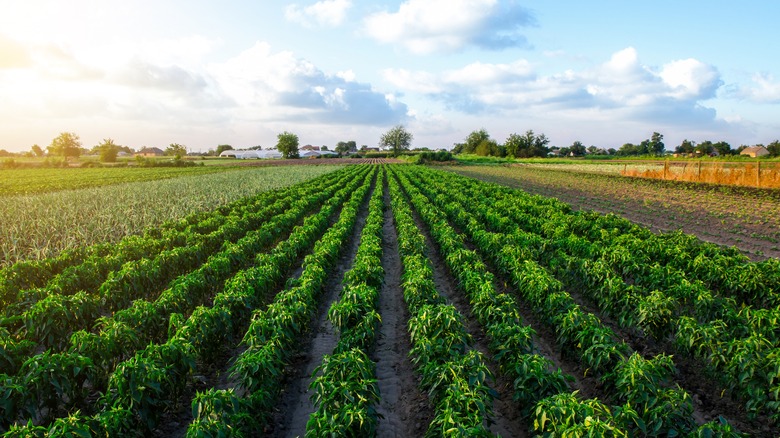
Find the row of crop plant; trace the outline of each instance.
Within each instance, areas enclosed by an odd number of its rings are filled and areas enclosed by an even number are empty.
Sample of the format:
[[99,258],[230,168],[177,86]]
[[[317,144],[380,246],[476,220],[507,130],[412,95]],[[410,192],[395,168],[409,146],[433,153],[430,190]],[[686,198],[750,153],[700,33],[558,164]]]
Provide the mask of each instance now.
[[[258,206],[268,206],[280,199],[286,199],[290,189],[265,192],[256,196],[243,199],[209,212],[194,213],[183,219],[166,223],[159,227],[147,229],[143,235],[130,235],[115,244],[98,244],[90,247],[67,250],[55,257],[39,260],[21,261],[0,270],[0,308],[20,302],[26,308],[39,299],[46,297],[52,288],[61,294],[72,294],[78,291],[93,289],[105,280],[106,275],[129,261],[149,258],[165,250],[196,244],[199,238],[205,240],[205,236],[213,233],[229,221],[237,222],[234,226],[239,226],[242,219],[251,220],[253,216],[242,214],[249,210],[254,215]],[[50,289],[38,292],[35,288],[43,288]]]
[[[480,252],[494,263],[513,284],[525,301],[531,305],[556,332],[561,348],[575,352],[584,366],[599,375],[604,385],[613,394],[610,402],[620,404],[616,407],[614,420],[622,429],[651,436],[669,433],[699,433],[691,414],[693,409],[690,397],[682,388],[668,385],[675,369],[669,356],[659,355],[652,359],[645,359],[635,353],[630,355],[628,346],[617,340],[615,334],[601,323],[595,315],[583,311],[572,299],[559,282],[535,261],[529,258],[529,251],[517,243],[527,244],[527,237],[520,231],[517,236],[506,233],[490,233],[474,215],[477,211],[489,211],[489,205],[479,205],[482,198],[464,195],[462,186],[481,183],[460,181],[461,177],[436,175],[426,170],[415,169],[419,189],[425,191],[434,203],[445,211],[457,225],[471,235]],[[730,429],[728,425],[711,423],[701,427],[701,430]],[[540,415],[550,415],[542,409]],[[572,426],[575,430],[583,424]],[[491,214],[501,214],[494,210]],[[559,397],[562,402],[567,397]],[[537,425],[541,419],[537,417]]]
[[[281,216],[292,211],[307,211],[295,208],[294,204],[303,202],[297,198],[305,199],[312,205],[325,200],[332,193],[333,188],[316,193],[308,185],[298,192],[278,200],[255,213],[244,214],[226,223],[207,235],[193,234],[186,236],[185,245],[163,251],[152,257],[129,261],[123,264],[120,269],[105,274],[105,268],[93,271],[98,280],[89,285],[81,284],[79,293],[71,294],[72,288],[62,287],[61,276],[56,276],[45,287],[33,290],[37,297],[45,297],[26,308],[18,317],[23,325],[16,333],[21,338],[36,343],[38,348],[49,348],[60,350],[65,347],[72,332],[91,327],[99,317],[109,315],[128,306],[136,299],[152,299],[166,287],[170,281],[195,269],[216,252],[227,249],[227,245],[233,243],[247,254],[255,253],[274,240],[276,227],[294,218]],[[21,310],[19,305],[13,310]]]
[[[43,275],[35,276],[33,270],[23,269],[15,270],[16,266],[45,265],[49,260],[37,262],[21,262],[10,267],[4,274],[17,273],[3,278],[0,282],[4,291],[14,295],[14,303],[4,309],[0,324],[0,330],[8,331],[10,339],[40,342],[36,337],[56,346],[66,341],[68,331],[77,329],[75,325],[90,326],[95,316],[110,314],[138,298],[149,299],[164,289],[168,279],[185,272],[187,265],[200,262],[222,246],[225,241],[235,242],[249,230],[256,228],[273,216],[280,214],[290,207],[292,201],[313,192],[320,185],[313,181],[311,185],[265,193],[249,202],[234,203],[209,214],[202,213],[171,225],[166,231],[151,229],[143,236],[131,236],[115,245],[99,245],[89,249],[94,253],[81,264],[73,265],[56,274],[51,269],[42,269]],[[332,176],[321,180],[324,188],[339,182]],[[28,343],[22,350],[29,350],[42,347]],[[9,372],[6,364],[0,363],[0,372]],[[79,311],[78,307],[90,307],[90,312]],[[34,286],[28,289],[19,289],[20,285]],[[255,206],[262,210],[245,212]],[[6,346],[7,350],[18,350],[13,346]],[[113,267],[122,266],[119,270],[109,270]]]
[[[492,204],[497,210],[507,213],[513,220],[499,225],[510,228],[517,225],[531,233],[535,223],[542,232],[530,235],[537,247],[545,249],[533,254],[560,278],[568,280],[603,311],[625,326],[638,328],[658,340],[671,339],[679,352],[697,357],[726,390],[744,400],[746,411],[752,416],[763,413],[777,420],[780,416],[780,359],[778,351],[780,311],[777,307],[761,308],[768,300],[757,300],[755,308],[727,291],[710,290],[697,273],[682,270],[675,266],[686,266],[685,260],[703,260],[705,250],[708,257],[724,259],[732,256],[730,248],[719,251],[711,244],[692,244],[689,237],[676,233],[669,235],[655,235],[614,216],[594,217],[592,213],[580,214],[550,211],[542,216],[547,220],[541,227],[536,216],[524,212],[522,207],[528,200],[509,189],[484,188],[467,194],[478,197],[493,193],[492,198],[506,197]],[[770,262],[739,265],[744,272],[760,272],[763,283],[778,275]],[[662,252],[674,252],[674,262],[663,264]],[[664,243],[669,248],[663,251],[659,249]]]
[[451,305],[446,304],[435,288],[432,266],[426,255],[426,240],[415,223],[412,211],[397,181],[393,178],[389,178],[392,211],[398,235],[398,244],[403,267],[402,284],[403,295],[411,316],[408,325],[412,345],[410,356],[421,378],[421,388],[428,393],[434,412],[434,417],[426,432],[426,436],[490,436],[488,422],[492,415],[492,404],[495,392],[489,385],[492,376],[481,353],[471,348],[471,338],[464,326],[464,317]]
[[376,378],[375,365],[369,356],[374,347],[381,318],[378,312],[379,293],[384,277],[384,270],[381,264],[384,213],[383,184],[386,170],[382,169],[369,204],[368,215],[360,237],[360,243],[351,269],[345,273],[339,299],[330,306],[327,317],[339,333],[339,341],[332,354],[324,357],[321,364],[315,371],[314,379],[310,386],[316,393],[312,396],[317,409],[310,416],[307,425],[306,437],[354,436],[359,437],[370,437],[376,435],[378,419],[376,408],[380,396]]
[[251,321],[241,343],[246,348],[236,359],[230,370],[236,386],[226,390],[212,389],[198,394],[192,403],[195,420],[188,426],[187,435],[192,437],[209,436],[244,436],[262,428],[267,420],[281,391],[282,375],[301,337],[307,330],[318,305],[328,274],[334,267],[356,224],[359,209],[371,187],[371,181],[367,178],[360,187],[353,191],[349,200],[344,206],[338,221],[330,227],[315,245],[312,253],[306,256],[301,275],[289,284],[288,288],[276,295],[274,301],[264,309],[259,309],[252,314]]
[[[175,279],[166,287],[165,283],[149,289],[139,289],[134,297],[135,301],[128,307],[117,312],[101,314],[101,289],[91,294],[83,291],[72,296],[63,296],[55,293],[36,304],[29,320],[31,330],[26,332],[25,327],[9,333],[2,346],[3,356],[2,373],[13,374],[30,358],[29,354],[42,349],[34,340],[43,338],[45,346],[54,347],[58,352],[66,348],[90,356],[79,345],[85,344],[121,346],[127,342],[116,342],[117,335],[125,339],[129,329],[136,340],[129,345],[142,345],[152,338],[150,324],[156,321],[158,338],[168,324],[164,320],[172,311],[165,306],[176,297],[203,297],[227,277],[234,268],[251,263],[255,253],[275,241],[284,230],[288,230],[311,209],[322,203],[339,185],[330,185],[328,180],[321,180],[323,196],[305,198],[297,201],[289,208],[272,217],[257,230],[250,231],[235,243],[228,242],[215,248],[215,253],[210,254],[207,262],[199,268]],[[121,359],[122,353],[115,348],[104,353]],[[298,193],[290,192],[288,196],[297,198]],[[126,325],[128,330],[124,330],[115,323]],[[94,329],[90,329],[96,319],[99,323]],[[18,321],[16,317],[6,317],[10,319]],[[35,333],[39,336],[30,339]],[[154,315],[161,316],[155,320]],[[309,190],[305,187],[298,190]]]
[[[174,405],[191,379],[196,359],[206,357],[234,329],[241,329],[240,314],[248,318],[251,310],[243,306],[256,307],[267,292],[265,287],[279,281],[306,249],[329,225],[329,218],[338,210],[343,199],[367,181],[368,168],[343,171],[342,175],[348,178],[328,200],[307,201],[304,197],[285,213],[276,216],[260,228],[269,227],[261,233],[249,232],[253,236],[261,236],[267,243],[280,242],[270,254],[257,252],[263,248],[227,243],[224,250],[213,255],[198,269],[176,280],[154,301],[136,300],[131,307],[102,320],[96,333],[82,331],[72,334],[70,348],[64,353],[43,353],[27,360],[15,376],[4,378],[9,384],[3,398],[3,424],[16,423],[7,434],[13,437],[30,429],[34,435],[49,427],[60,427],[63,421],[74,424],[75,430],[90,430],[101,436],[106,429],[112,435],[152,428],[165,410]],[[245,269],[254,264],[266,270],[268,283],[256,282]],[[301,226],[292,228],[309,210],[325,202],[319,213],[308,217]],[[76,421],[60,415],[80,409],[85,412]],[[327,192],[332,180],[321,179],[314,185]],[[85,397],[96,392],[102,395],[95,403],[84,404]],[[196,307],[213,301],[213,307]],[[291,229],[293,233],[285,240],[284,234]],[[258,290],[247,287],[257,284]],[[296,198],[296,192],[288,194]]]

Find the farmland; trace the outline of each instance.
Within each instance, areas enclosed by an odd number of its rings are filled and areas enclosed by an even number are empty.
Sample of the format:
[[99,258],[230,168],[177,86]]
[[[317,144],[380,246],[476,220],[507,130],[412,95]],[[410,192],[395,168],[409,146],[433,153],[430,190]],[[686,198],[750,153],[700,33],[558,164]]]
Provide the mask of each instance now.
[[760,260],[770,257],[780,258],[780,191],[768,190],[618,177],[622,165],[532,165],[513,167],[493,166],[460,166],[451,168],[460,174],[521,189],[533,194],[555,197],[577,209],[617,214],[654,230],[669,232],[678,230],[695,235],[704,240],[727,246],[735,246],[753,259]]
[[[10,181],[19,171],[25,182],[41,172],[50,172],[52,176],[44,185],[49,188],[42,193],[4,197],[0,207],[0,267],[19,260],[34,260],[53,257],[66,250],[73,250],[98,243],[115,242],[127,235],[139,234],[148,227],[161,225],[167,221],[179,221],[189,215],[208,210],[260,192],[294,184],[334,170],[339,166],[297,166],[286,168],[252,168],[239,171],[203,172],[201,168],[170,169],[166,168],[142,169],[38,169],[4,170],[0,175]],[[115,170],[118,183],[97,187],[98,176]],[[69,187],[71,179],[83,181],[87,188],[53,192],[52,187]]]
[[[449,172],[408,165],[352,165],[297,177],[300,183],[274,187],[248,171],[243,180],[260,179],[255,192],[161,224],[145,223],[145,231],[31,262],[10,263],[0,271],[0,381],[0,430],[7,436],[288,436],[581,436],[740,436],[736,430],[755,436],[778,436],[780,371],[778,320],[780,262],[775,258],[754,262],[736,250],[708,243],[682,233],[658,234],[618,216],[576,210],[563,202]],[[520,184],[505,174],[482,174],[482,178]],[[274,175],[296,175],[291,168],[279,168]]]

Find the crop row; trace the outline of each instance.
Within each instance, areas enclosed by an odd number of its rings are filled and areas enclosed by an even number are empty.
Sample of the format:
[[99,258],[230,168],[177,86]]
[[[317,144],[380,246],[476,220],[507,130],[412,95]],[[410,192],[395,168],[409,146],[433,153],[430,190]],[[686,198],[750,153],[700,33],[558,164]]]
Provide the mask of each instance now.
[[[222,344],[219,337],[228,335],[232,324],[240,328],[240,315],[250,316],[245,307],[256,306],[265,288],[281,280],[302,251],[317,237],[311,233],[328,228],[330,216],[339,208],[340,200],[359,186],[368,168],[358,171],[344,172],[348,182],[326,204],[319,214],[310,216],[271,252],[257,254],[263,246],[240,244],[245,239],[258,236],[268,244],[277,240],[304,216],[305,212],[323,201],[301,199],[287,212],[277,216],[258,230],[235,244],[227,244],[224,251],[213,255],[198,269],[176,280],[153,302],[136,300],[131,307],[102,320],[97,333],[82,331],[73,334],[70,348],[64,353],[44,353],[26,360],[16,377],[6,377],[5,407],[15,410],[3,412],[3,422],[14,422],[19,415],[42,423],[64,411],[81,406],[98,412],[96,417],[83,417],[111,428],[142,424],[150,428],[162,410],[174,401],[191,374],[194,359]],[[93,406],[82,405],[86,392],[103,391],[102,399]],[[248,294],[250,284],[257,284],[260,294]],[[122,424],[111,426],[114,416],[122,414]],[[257,269],[246,270],[234,276],[238,269],[255,264]],[[267,282],[254,281],[259,273],[265,273]],[[158,342],[167,338],[166,342],[142,347],[150,341]],[[211,307],[195,307],[210,301],[215,304]],[[327,186],[320,186],[321,190],[327,192]]]
[[369,204],[368,216],[360,236],[360,243],[351,269],[345,273],[339,299],[330,306],[327,317],[339,332],[339,341],[332,354],[324,357],[321,364],[315,371],[315,377],[310,386],[315,392],[313,399],[317,409],[310,416],[307,426],[306,437],[355,436],[367,437],[375,436],[378,418],[375,406],[380,401],[374,362],[369,358],[377,337],[377,327],[381,322],[378,309],[379,293],[384,277],[384,270],[381,264],[384,214],[383,184],[386,170],[382,169]]
[[492,376],[481,353],[469,347],[472,340],[465,328],[463,316],[451,305],[446,304],[435,288],[432,266],[426,255],[426,241],[415,223],[412,211],[406,200],[397,181],[393,178],[389,178],[391,205],[398,235],[398,244],[403,267],[402,284],[403,295],[411,316],[408,324],[412,345],[410,356],[421,377],[421,387],[428,393],[430,401],[434,408],[434,417],[427,430],[426,436],[491,436],[486,424],[491,417],[494,392],[488,385]]
[[[551,209],[542,215],[546,221],[538,234],[525,234],[541,250],[534,255],[562,278],[570,280],[604,311],[626,326],[640,328],[657,339],[663,340],[670,336],[680,352],[698,357],[726,388],[744,400],[747,412],[752,415],[762,412],[780,419],[780,358],[778,352],[780,310],[776,307],[765,309],[738,302],[731,292],[710,290],[696,273],[680,269],[689,259],[705,265],[706,258],[724,260],[730,257],[741,260],[732,250],[718,248],[710,244],[695,243],[691,237],[675,233],[657,236],[614,216],[598,217],[591,214],[562,214]],[[540,215],[530,215],[521,208],[528,201],[520,199],[512,190],[497,190],[506,196],[494,204],[496,208],[512,216],[512,223],[531,233]],[[734,265],[747,272],[759,272],[763,282],[769,282],[779,274],[771,261],[751,264]],[[776,292],[767,293],[756,304],[768,303]],[[487,191],[483,189],[471,193],[472,197],[484,195]],[[670,259],[669,252],[675,252],[674,262],[661,263]]]
[[312,253],[305,257],[302,274],[290,283],[288,288],[276,295],[274,301],[264,309],[258,309],[251,315],[251,322],[241,342],[245,349],[236,359],[231,368],[231,373],[236,387],[226,390],[213,389],[198,393],[192,403],[194,419],[187,431],[187,436],[244,436],[261,427],[267,419],[281,390],[283,372],[302,335],[306,331],[317,308],[319,299],[329,272],[332,270],[356,223],[359,208],[372,186],[367,178],[360,187],[352,192],[350,199],[344,206],[338,221],[330,227],[315,245]]
[[296,184],[335,171],[339,166],[290,166],[242,169],[229,172],[185,176],[161,180],[129,183],[8,198],[0,206],[0,267],[5,267],[23,260],[38,260],[56,256],[65,250],[84,247],[100,243],[116,243],[126,236],[141,234],[149,227],[157,227],[167,221],[177,220],[195,212],[213,210],[229,203],[263,192]]
[[[482,225],[492,221],[477,220],[473,215],[478,212],[485,212],[487,216],[502,214],[486,205],[478,205],[487,196],[467,196],[461,191],[470,184],[452,177],[434,176],[418,170],[416,177],[425,181],[416,186],[428,195],[458,226],[469,234],[480,252],[492,261],[514,285],[520,294],[555,330],[562,348],[575,352],[585,367],[601,376],[601,380],[613,395],[610,401],[623,404],[615,408],[615,417],[607,421],[620,426],[615,430],[628,430],[650,435],[672,431],[696,433],[690,396],[681,389],[667,386],[675,369],[669,356],[659,355],[652,359],[645,359],[635,353],[630,355],[628,346],[616,340],[615,334],[601,323],[596,316],[583,311],[571,298],[560,283],[529,257],[535,244],[523,233],[491,233]],[[540,424],[540,415],[547,415],[554,405],[537,411],[536,422]],[[700,430],[730,426],[711,423],[704,426]],[[572,402],[571,396],[558,396],[557,400],[568,404]],[[592,403],[581,403],[580,408],[593,409]],[[605,415],[610,411],[604,406],[600,409]],[[572,425],[574,430],[581,425]],[[566,429],[555,429],[559,433]]]

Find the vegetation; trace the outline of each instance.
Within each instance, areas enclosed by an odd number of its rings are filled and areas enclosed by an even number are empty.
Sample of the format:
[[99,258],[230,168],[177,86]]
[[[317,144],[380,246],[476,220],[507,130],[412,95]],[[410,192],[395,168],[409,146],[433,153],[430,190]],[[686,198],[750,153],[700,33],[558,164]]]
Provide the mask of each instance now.
[[277,139],[278,139],[276,147],[278,151],[282,154],[284,158],[299,158],[299,140],[297,135],[286,131],[277,135]]
[[383,147],[390,148],[392,151],[393,156],[398,156],[404,151],[409,149],[414,136],[401,125],[397,125],[382,135],[380,139],[379,145]]
[[[776,435],[780,414],[777,325],[780,320],[780,263],[777,258],[754,263],[735,250],[708,243],[682,233],[654,233],[617,216],[577,210],[562,202],[424,166],[398,165],[352,165],[295,176],[308,168],[278,168],[265,175],[276,180],[300,179],[301,183],[265,189],[152,227],[139,234],[89,246],[81,245],[52,257],[12,263],[0,270],[0,428],[3,436],[140,436],[160,434],[190,406],[192,417],[186,436],[248,436],[271,429],[289,373],[299,362],[317,316],[326,315],[340,339],[310,378],[314,407],[306,424],[306,436],[376,436],[382,421],[375,408],[381,400],[373,352],[382,318],[381,295],[387,276],[383,254],[401,262],[393,271],[405,306],[409,361],[428,403],[415,399],[410,409],[430,410],[430,423],[419,425],[419,433],[432,437],[492,436],[499,408],[496,380],[505,383],[529,436],[741,437],[731,416],[760,435]],[[678,368],[683,357],[692,368],[706,370],[710,390]],[[343,285],[337,301],[326,307],[322,298],[337,280]],[[213,175],[259,178],[262,174],[243,171]],[[701,405],[712,400],[727,396],[733,405]],[[385,231],[393,227],[398,242],[389,242]],[[355,259],[342,266],[347,247]],[[433,252],[445,266],[433,266]],[[173,191],[159,196],[170,203]]]
[[[254,168],[228,172],[215,172],[204,167],[195,174],[190,170],[167,169],[163,173],[152,169],[136,175],[137,169],[106,169],[64,169],[51,181],[43,184],[47,191],[60,180],[83,172],[90,177],[81,182],[90,187],[103,175],[115,175],[119,183],[139,175],[145,176],[146,181],[24,196],[14,196],[13,201],[0,204],[0,254],[3,266],[22,260],[34,260],[55,256],[65,250],[86,246],[101,242],[115,242],[127,235],[142,233],[147,227],[158,226],[167,221],[176,221],[187,215],[215,208],[253,194],[303,181],[334,170],[337,166],[304,166],[298,167],[282,167]],[[10,170],[35,179],[41,170]],[[150,180],[165,174],[168,179]]]

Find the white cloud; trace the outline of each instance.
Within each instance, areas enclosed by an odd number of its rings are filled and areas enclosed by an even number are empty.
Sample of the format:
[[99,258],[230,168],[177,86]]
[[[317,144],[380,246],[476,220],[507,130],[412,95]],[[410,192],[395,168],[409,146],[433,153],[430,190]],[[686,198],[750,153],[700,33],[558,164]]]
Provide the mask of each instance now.
[[340,123],[383,124],[396,122],[404,118],[407,110],[406,105],[375,90],[369,84],[356,82],[352,72],[341,72],[328,75],[306,60],[297,58],[290,52],[273,53],[267,43],[258,44],[224,63],[212,67],[211,72],[222,90],[240,106],[237,110],[246,117],[262,120],[277,119]]
[[364,21],[362,28],[364,33],[382,43],[399,44],[411,53],[423,55],[438,52],[454,52],[469,46],[492,49],[523,46],[527,44],[525,37],[520,33],[520,28],[532,24],[533,19],[530,13],[513,1],[503,2],[496,0],[408,0],[401,4],[397,12],[381,12],[368,16]]
[[289,5],[285,9],[285,18],[289,21],[297,23],[307,27],[321,26],[326,27],[335,27],[341,25],[345,19],[348,10],[352,5],[351,0],[322,0],[304,8],[296,4]]
[[506,64],[473,63],[459,69],[435,73],[426,71],[384,70],[384,78],[402,91],[423,94],[434,100],[443,102],[447,108],[468,114],[488,114],[536,116],[541,114],[556,115],[569,119],[601,117],[605,120],[621,121],[662,121],[666,123],[713,122],[715,111],[701,106],[700,101],[713,97],[722,83],[717,69],[694,59],[672,61],[658,69],[642,64],[635,49],[630,47],[614,53],[605,63],[581,70],[567,70],[556,74],[538,75],[531,64],[522,59]]
[[660,73],[660,76],[666,84],[672,88],[670,95],[675,98],[680,99],[707,99],[715,96],[715,92],[722,84],[718,71],[712,66],[703,63],[695,59],[690,58],[684,60],[674,61],[664,65]]
[[729,93],[730,97],[747,100],[758,103],[766,103],[775,104],[780,103],[780,81],[776,80],[773,75],[764,73],[753,74],[751,84],[744,86],[735,86],[733,90]]

